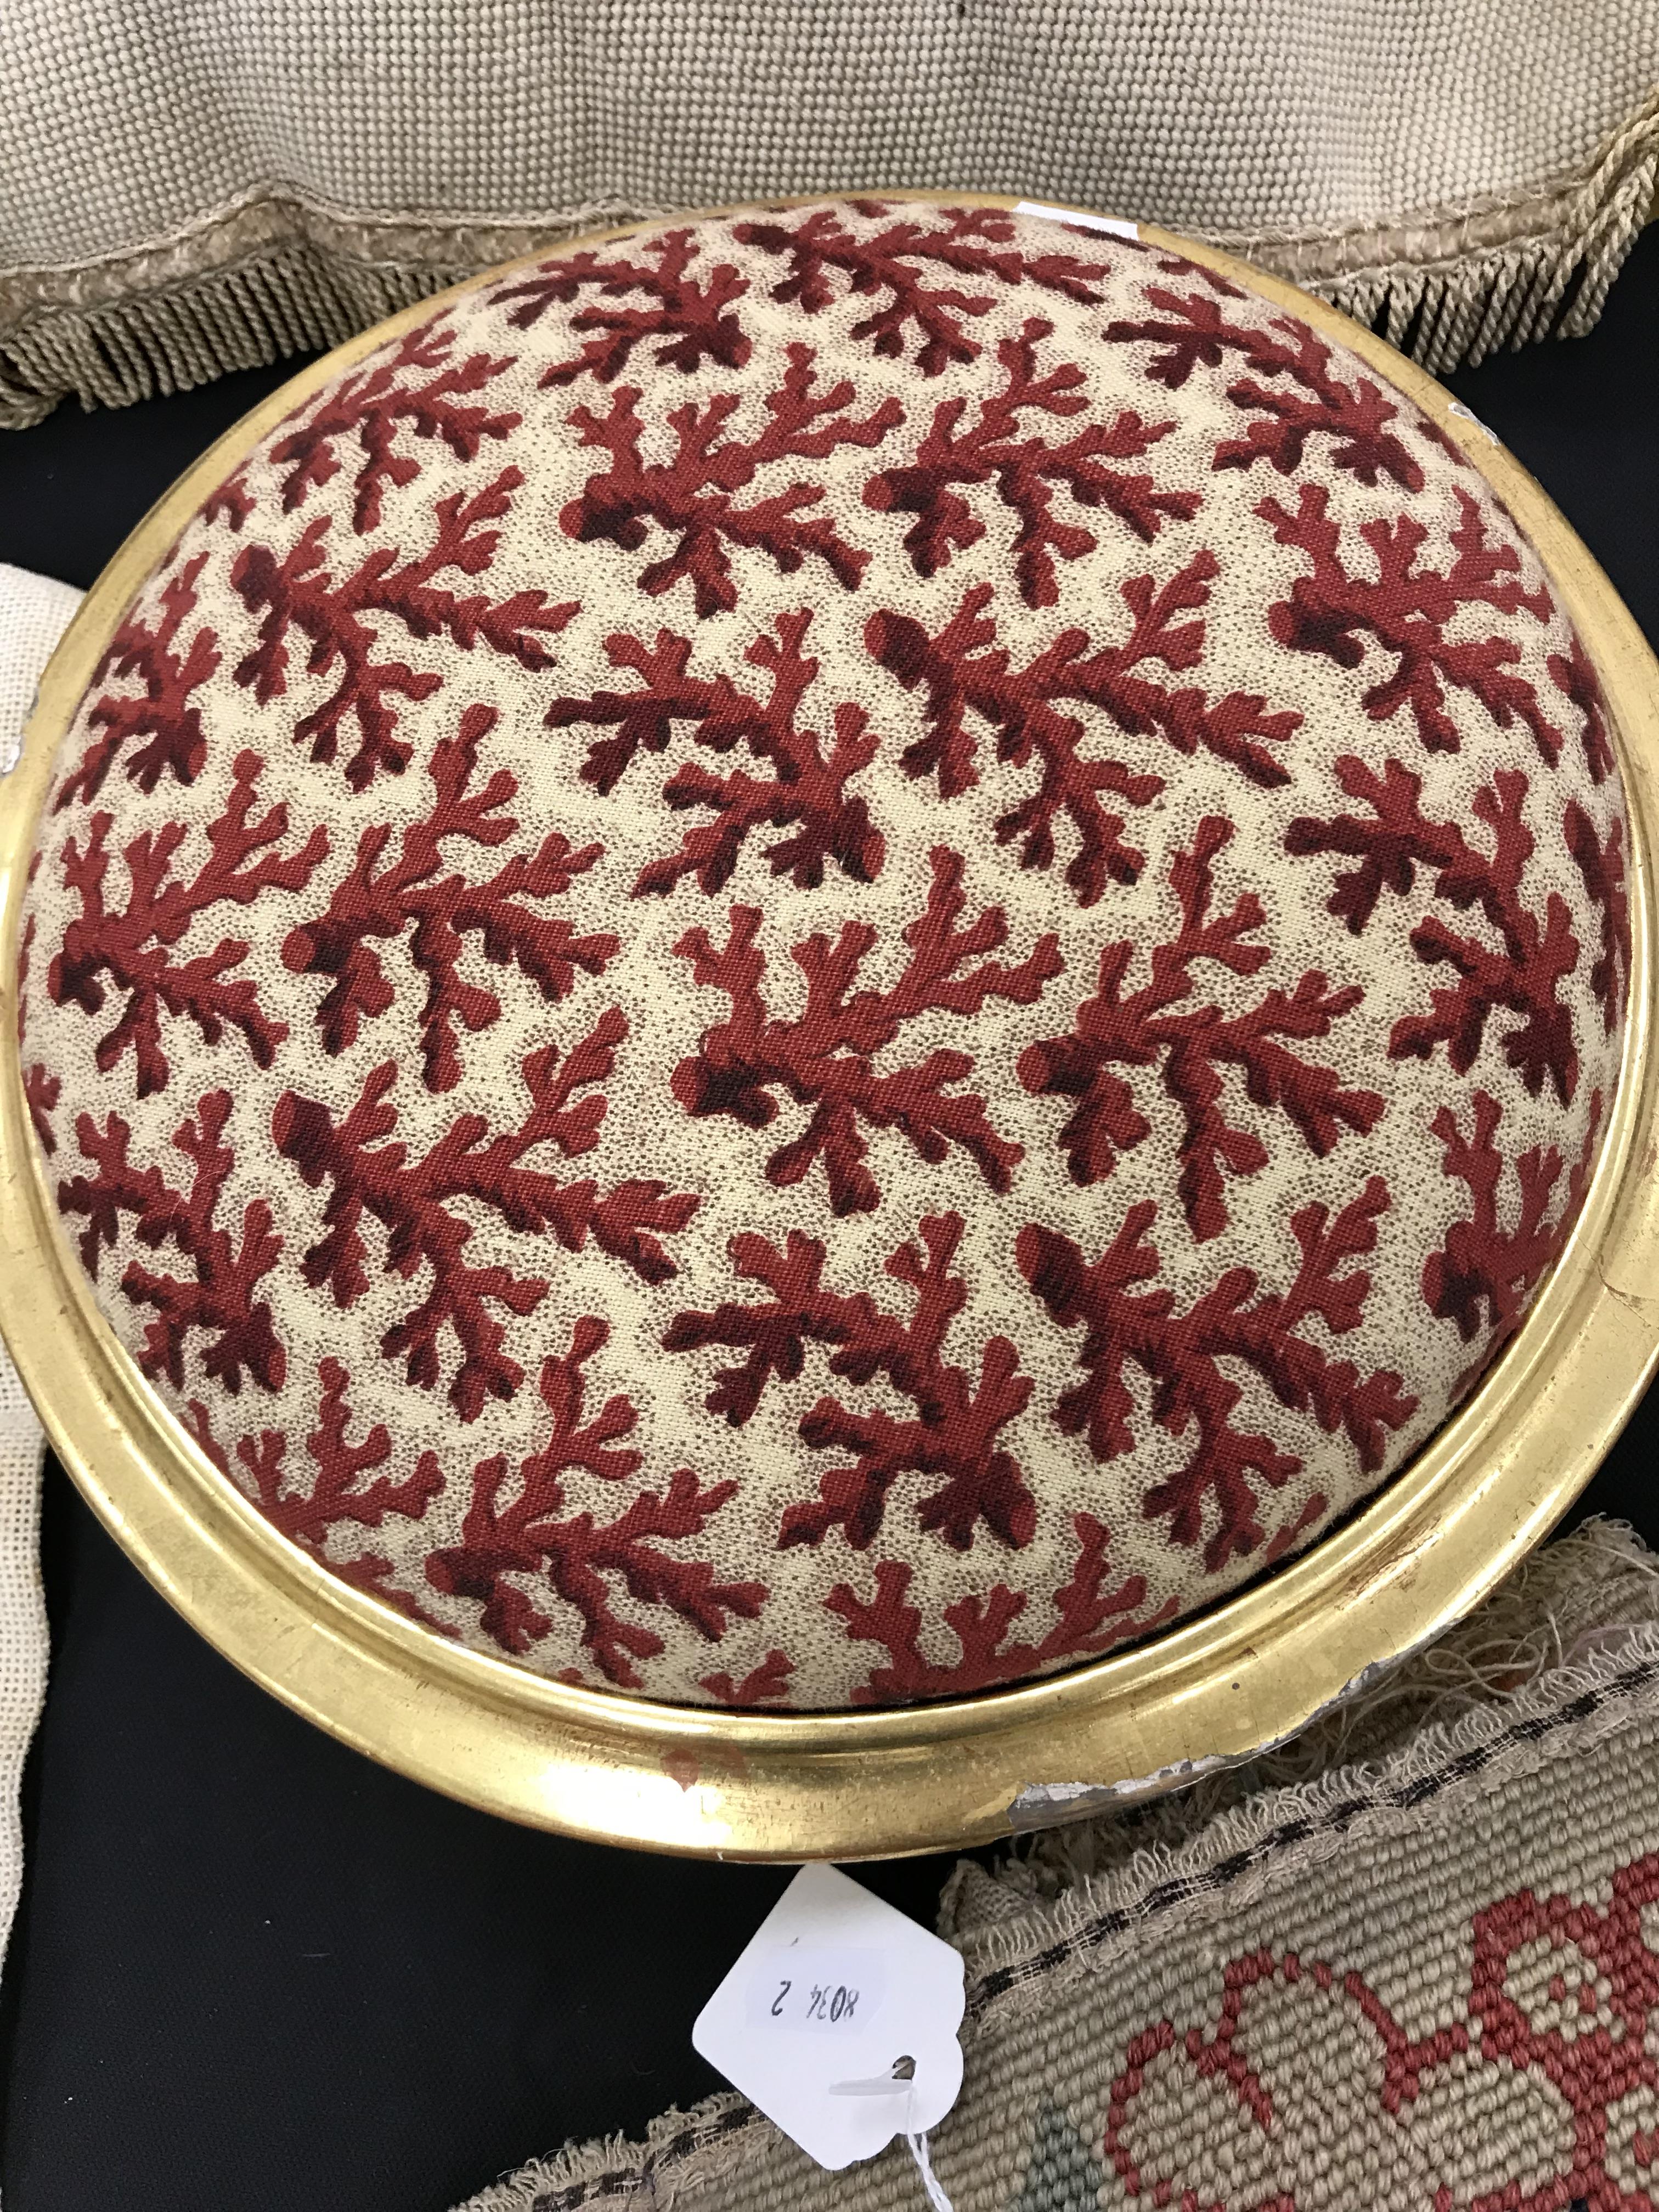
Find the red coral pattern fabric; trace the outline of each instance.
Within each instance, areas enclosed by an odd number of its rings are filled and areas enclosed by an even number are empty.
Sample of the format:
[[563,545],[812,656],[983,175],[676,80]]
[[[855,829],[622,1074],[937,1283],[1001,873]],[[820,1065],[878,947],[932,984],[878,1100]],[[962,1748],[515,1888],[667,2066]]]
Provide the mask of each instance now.
[[212,496],[128,611],[64,744],[28,902],[26,1091],[60,1206],[113,1328],[200,1448],[292,1541],[430,1630],[558,1678],[682,1701],[805,1710],[951,1695],[1076,1664],[1205,1604],[1311,1541],[1410,1457],[1516,1329],[1581,1203],[1618,1072],[1629,954],[1626,817],[1594,669],[1510,518],[1435,422],[1303,320],[1166,250],[992,208],[852,199],[649,228],[483,279],[305,402]]

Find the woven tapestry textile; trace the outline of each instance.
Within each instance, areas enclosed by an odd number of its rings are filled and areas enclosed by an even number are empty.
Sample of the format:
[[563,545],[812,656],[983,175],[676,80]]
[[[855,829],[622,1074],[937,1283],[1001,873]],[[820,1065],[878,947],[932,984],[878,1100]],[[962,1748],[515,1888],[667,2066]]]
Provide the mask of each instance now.
[[[47,1666],[47,1630],[39,1561],[40,1488],[43,1443],[40,1423],[3,1347],[0,1345],[0,1956],[3,1952],[22,1883],[22,1843],[18,1798],[24,1759],[41,1710]],[[40,672],[80,601],[79,592],[55,580],[0,562],[0,777],[15,766]]]
[[[1647,2212],[1659,2201],[1659,1609],[1653,1557],[1614,1528],[1594,1525],[1534,1559],[1487,1608],[1370,1700],[1263,1765],[1148,1813],[1050,1834],[996,1872],[965,1864],[946,1889],[941,1926],[967,1960],[966,2075],[959,2102],[931,2139],[933,2169],[957,2212]],[[471,2199],[465,2212],[921,2212],[922,2184],[902,2146],[834,2175],[817,2168],[745,2102],[730,2094],[660,2119],[644,2143],[592,2142],[526,2167]]]
[[1169,224],[1237,251],[1387,326],[1437,368],[1538,335],[1589,328],[1652,199],[1659,143],[1659,0],[1368,0],[1339,8],[1313,0],[823,0],[811,7],[712,0],[505,0],[483,15],[463,0],[204,0],[186,8],[15,0],[0,14],[0,424],[27,424],[64,396],[115,404],[341,337],[445,283],[600,220],[827,190],[948,186],[1062,200]]

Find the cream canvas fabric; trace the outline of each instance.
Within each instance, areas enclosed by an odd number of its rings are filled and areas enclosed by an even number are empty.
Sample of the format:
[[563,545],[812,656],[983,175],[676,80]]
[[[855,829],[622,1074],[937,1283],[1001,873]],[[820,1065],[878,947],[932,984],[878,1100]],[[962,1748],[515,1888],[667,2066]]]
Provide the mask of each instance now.
[[[1650,2212],[1659,2190],[1659,1639],[1654,1559],[1626,1531],[1596,1524],[1536,1557],[1481,1613],[1371,1698],[1255,1769],[1135,1815],[1051,1833],[994,1872],[965,1864],[945,1890],[940,1929],[966,1958],[965,2081],[958,2103],[932,2137],[932,2165],[955,2212]],[[819,2171],[745,2101],[729,2094],[654,2123],[645,2143],[593,2142],[505,2178],[471,2200],[465,2212],[921,2212],[923,2187],[902,2144],[836,2174]]]
[[[0,1956],[3,1952],[21,1886],[22,1855],[18,1797],[23,1761],[40,1713],[47,1670],[47,1632],[39,1564],[40,1479],[43,1445],[40,1426],[9,1359],[0,1346]],[[0,775],[14,767],[39,676],[82,596],[67,586],[0,562]]]
[[55,0],[15,0],[0,18],[0,423],[27,423],[66,394],[114,404],[301,348],[323,345],[468,272],[607,218],[827,189],[951,186],[1036,195],[1159,221],[1225,245],[1389,325],[1434,368],[1553,330],[1587,329],[1652,200],[1659,137],[1659,0],[823,0],[811,8],[714,0],[504,0],[483,18],[463,0],[203,0],[187,8],[64,9]]

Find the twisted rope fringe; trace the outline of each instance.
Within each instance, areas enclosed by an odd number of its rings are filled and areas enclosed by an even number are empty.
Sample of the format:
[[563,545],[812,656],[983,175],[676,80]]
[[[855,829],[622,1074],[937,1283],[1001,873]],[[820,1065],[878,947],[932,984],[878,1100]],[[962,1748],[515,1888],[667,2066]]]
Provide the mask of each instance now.
[[1468,209],[1435,223],[1354,234],[1331,241],[1212,239],[1300,284],[1374,329],[1435,374],[1477,364],[1490,354],[1547,337],[1582,336],[1599,319],[1610,287],[1653,209],[1659,170],[1659,91],[1603,145],[1583,177],[1527,201]]
[[0,271],[0,429],[28,427],[70,395],[84,408],[121,405],[194,387],[229,372],[331,348],[389,316],[498,263],[585,232],[670,211],[608,199],[517,222],[394,220],[345,214],[306,198],[262,186],[204,216],[175,237],[76,269]]
[[[478,270],[586,230],[672,212],[617,197],[519,217],[370,216],[334,208],[299,193],[262,184],[169,237],[77,267],[0,270],[0,428],[27,427],[71,394],[85,407],[123,405],[298,353],[323,349]],[[1432,211],[1408,222],[1297,234],[1200,229],[1194,234],[1280,275],[1375,327],[1435,374],[1549,336],[1581,336],[1599,319],[1609,288],[1651,210],[1659,179],[1659,90],[1575,174],[1522,197]],[[972,179],[988,189],[1010,179]]]

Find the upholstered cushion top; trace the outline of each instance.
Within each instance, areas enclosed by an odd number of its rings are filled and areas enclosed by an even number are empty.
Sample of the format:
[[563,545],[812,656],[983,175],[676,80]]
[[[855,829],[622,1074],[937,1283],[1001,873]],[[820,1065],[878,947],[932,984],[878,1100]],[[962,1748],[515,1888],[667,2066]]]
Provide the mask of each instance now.
[[1595,678],[1534,555],[1483,480],[1406,397],[1277,304],[1156,246],[988,208],[848,200],[653,228],[482,279],[309,398],[214,493],[131,605],[64,746],[28,901],[22,1065],[49,1176],[112,1328],[204,1450],[289,1538],[434,1632],[564,1679],[677,1701],[813,1708],[932,1698],[1069,1667],[1200,1607],[1317,1539],[1421,1446],[1510,1336],[1572,1224],[1617,1076],[1628,957],[1621,793]]

